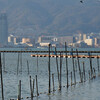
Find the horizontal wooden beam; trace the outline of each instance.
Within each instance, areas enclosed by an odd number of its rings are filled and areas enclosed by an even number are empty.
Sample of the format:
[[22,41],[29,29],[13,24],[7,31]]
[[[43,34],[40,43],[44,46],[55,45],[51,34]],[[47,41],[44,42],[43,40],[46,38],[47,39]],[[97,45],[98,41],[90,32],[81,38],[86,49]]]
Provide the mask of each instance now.
[[[1,52],[10,53],[48,53],[48,51],[43,51],[31,50],[1,50],[0,52],[3,53]],[[78,53],[100,53],[100,51],[78,51]],[[71,51],[56,51],[58,53],[67,53],[65,52],[70,53],[71,53]],[[55,51],[51,51],[49,52],[51,53],[55,53]],[[73,51],[73,53],[77,53],[77,51]]]
[[[89,56],[87,55],[77,55],[79,56],[75,55],[71,56],[73,55],[50,55],[50,57],[60,57],[67,58],[65,57],[70,58],[74,57],[72,58],[78,58],[76,57],[81,58],[100,58],[100,55],[93,55]],[[43,55],[37,54],[39,55],[35,54],[31,54],[31,57],[49,57],[49,55]]]

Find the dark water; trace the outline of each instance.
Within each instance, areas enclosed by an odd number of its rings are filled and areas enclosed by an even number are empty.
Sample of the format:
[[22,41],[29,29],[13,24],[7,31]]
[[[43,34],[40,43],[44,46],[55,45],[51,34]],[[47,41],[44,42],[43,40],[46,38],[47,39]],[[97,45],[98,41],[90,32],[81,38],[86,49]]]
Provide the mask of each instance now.
[[[81,70],[83,70],[83,66],[82,62],[84,61],[85,62],[86,78],[86,82],[80,83],[78,82],[80,81],[78,67],[75,67],[76,73],[76,78],[77,84],[72,86],[68,86],[70,87],[67,89],[66,84],[67,84],[66,75],[66,67],[65,58],[62,59],[62,88],[60,92],[58,89],[57,71],[56,64],[56,60],[55,58],[51,58],[51,64],[50,62],[51,68],[51,74],[54,73],[55,85],[55,90],[57,91],[51,92],[51,95],[47,95],[48,93],[48,58],[38,58],[38,69],[37,66],[37,58],[34,58],[30,56],[33,53],[22,53],[22,66],[21,63],[21,58],[20,56],[19,69],[18,76],[17,73],[18,55],[17,53],[5,53],[5,68],[5,72],[3,71],[3,78],[4,88],[4,92],[5,100],[9,100],[12,98],[17,99],[18,91],[18,86],[19,80],[21,80],[22,86],[22,94],[23,100],[32,100],[30,98],[27,99],[27,97],[30,97],[31,92],[30,91],[30,82],[29,77],[31,74],[32,79],[35,79],[35,75],[37,75],[38,79],[38,85],[39,97],[34,97],[34,98],[34,100],[100,100],[100,77],[98,77],[97,63],[97,59],[96,58],[92,59],[92,68],[93,66],[96,70],[96,78],[92,80],[89,80],[88,70],[90,70],[90,63],[89,58],[80,58],[80,62]],[[69,84],[71,84],[71,77],[70,72],[73,71],[72,57],[68,59],[69,73]],[[99,48],[97,49],[91,48],[93,49],[79,49],[82,50],[98,50],[99,52]],[[27,60],[29,64],[29,74],[28,76],[27,64]],[[2,55],[2,67],[3,65],[4,66],[4,62],[3,57],[3,52]],[[2,100],[1,97],[1,84],[0,87],[0,100]],[[36,93],[36,88],[35,88],[34,92],[34,96],[37,94]],[[53,90],[52,84],[52,80],[51,83],[51,90]],[[60,58],[58,58],[59,64],[60,67]],[[77,63],[77,59],[75,57],[74,61],[76,60]],[[7,49],[11,50],[13,49],[9,48]],[[4,48],[0,49],[3,50],[4,50]],[[22,68],[22,73],[21,70],[21,66]],[[3,66],[3,69],[4,71],[4,68]],[[74,83],[74,78],[73,81]],[[17,50],[19,50],[18,48]],[[36,87],[36,83],[35,86]]]

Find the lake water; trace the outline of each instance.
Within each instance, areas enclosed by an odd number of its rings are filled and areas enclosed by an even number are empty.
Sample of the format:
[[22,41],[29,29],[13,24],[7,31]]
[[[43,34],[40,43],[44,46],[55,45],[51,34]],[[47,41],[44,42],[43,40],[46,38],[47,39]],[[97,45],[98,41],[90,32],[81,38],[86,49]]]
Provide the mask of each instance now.
[[[77,84],[72,86],[69,86],[69,88],[66,87],[67,82],[66,77],[66,62],[64,57],[62,60],[62,88],[60,92],[58,89],[58,82],[57,73],[56,62],[56,58],[52,58],[50,59],[51,61],[50,65],[51,67],[51,74],[54,73],[55,91],[50,93],[52,94],[51,95],[47,95],[48,93],[48,82],[49,78],[48,73],[48,57],[42,58],[44,57],[38,58],[38,69],[37,66],[37,57],[33,57],[29,56],[33,53],[22,53],[22,63],[21,60],[21,53],[19,56],[20,56],[19,67],[18,76],[17,74],[18,56],[18,53],[5,53],[5,73],[3,70],[3,74],[4,92],[4,96],[5,100],[9,100],[12,98],[17,99],[18,92],[18,88],[19,80],[21,80],[22,90],[22,94],[23,100],[30,100],[32,99],[26,97],[31,97],[30,86],[30,81],[29,77],[31,74],[32,79],[35,79],[35,75],[37,75],[38,79],[38,87],[39,95],[40,96],[32,98],[35,100],[100,100],[100,78],[98,75],[97,64],[97,60],[96,58],[92,59],[92,68],[93,66],[96,70],[96,78],[92,80],[89,80],[88,70],[90,70],[90,62],[89,58],[81,58],[79,59],[80,61],[81,70],[83,70],[83,66],[82,62],[84,61],[85,65],[86,75],[86,82],[80,83],[78,82],[80,81],[79,74],[78,65],[76,68],[75,66],[76,74],[76,78]],[[71,74],[70,74],[73,69],[72,58],[68,58],[69,76],[69,84],[71,84]],[[84,49],[78,49],[81,50],[94,50],[98,51],[100,50],[99,48],[95,49],[93,48],[89,49],[88,48]],[[0,50],[15,50],[15,49],[11,48],[1,48]],[[4,67],[3,52],[2,54],[2,63],[3,69],[4,71]],[[28,60],[29,66],[29,74],[28,76],[27,62]],[[36,83],[33,95],[35,96],[36,94]],[[1,97],[1,84],[0,87],[0,100],[2,100]],[[51,91],[53,90],[52,83],[52,81],[51,82]],[[60,67],[60,58],[58,58],[59,64]],[[39,49],[29,49],[32,50],[41,50]],[[73,60],[77,62],[77,58],[76,58]],[[21,50],[20,49],[16,49],[17,50]],[[74,78],[73,81],[74,83]],[[22,48],[21,49],[22,50],[23,50]],[[44,50],[43,48],[42,50]],[[22,73],[21,71],[22,69]],[[70,51],[70,48],[69,49]],[[52,80],[52,77],[51,79]]]

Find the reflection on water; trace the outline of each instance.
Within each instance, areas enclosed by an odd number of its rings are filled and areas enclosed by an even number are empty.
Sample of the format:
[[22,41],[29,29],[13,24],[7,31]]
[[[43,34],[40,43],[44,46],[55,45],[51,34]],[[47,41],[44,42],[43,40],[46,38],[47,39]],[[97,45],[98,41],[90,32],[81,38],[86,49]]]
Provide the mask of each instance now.
[[[92,65],[96,70],[96,78],[92,80],[89,80],[88,70],[90,70],[90,63],[88,58],[84,59],[85,58],[80,58],[80,62],[81,70],[83,70],[83,66],[82,64],[83,60],[85,62],[86,78],[86,82],[80,83],[79,84],[80,78],[78,69],[76,66],[76,78],[77,84],[72,86],[69,86],[69,88],[66,87],[67,82],[66,79],[66,69],[65,58],[63,58],[62,67],[63,65],[62,72],[62,88],[60,92],[58,89],[58,80],[57,75],[56,60],[55,58],[51,58],[51,74],[54,73],[55,91],[53,91],[52,82],[51,80],[51,95],[47,95],[48,93],[48,58],[38,58],[38,70],[37,67],[37,58],[33,58],[29,55],[31,55],[31,53],[23,53],[22,56],[22,69],[21,68],[21,63],[19,63],[19,71],[17,76],[18,53],[5,53],[5,72],[3,72],[4,90],[5,100],[10,100],[11,98],[15,98],[16,100],[18,93],[18,84],[19,80],[21,80],[22,86],[22,94],[23,100],[32,100],[30,99],[31,95],[30,88],[30,82],[29,77],[31,74],[32,79],[35,79],[35,75],[39,76],[38,77],[38,81],[39,97],[34,97],[34,100],[99,100],[100,98],[100,77],[98,77],[97,63],[97,59],[92,59]],[[72,59],[70,58],[68,59],[69,71],[69,85],[71,82],[71,77],[70,72],[73,71]],[[36,80],[35,82],[35,86],[33,95],[36,96]],[[29,64],[29,76],[28,73],[27,60]],[[1,89],[0,90],[0,100],[1,100]],[[2,55],[2,64],[3,62],[3,53]],[[74,60],[74,61],[76,60],[77,61],[76,57]],[[60,61],[59,57],[58,60],[58,61]],[[59,62],[59,66],[60,66],[60,62]],[[72,81],[74,82],[74,78]],[[22,71],[21,73],[21,69]],[[0,87],[1,88],[1,84]]]

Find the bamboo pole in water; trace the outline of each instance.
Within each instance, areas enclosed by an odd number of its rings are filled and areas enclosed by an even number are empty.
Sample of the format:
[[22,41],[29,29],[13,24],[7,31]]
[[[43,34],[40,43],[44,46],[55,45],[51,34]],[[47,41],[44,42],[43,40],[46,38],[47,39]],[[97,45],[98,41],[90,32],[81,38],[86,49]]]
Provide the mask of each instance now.
[[29,74],[29,63],[27,59],[27,64],[28,76]]
[[90,79],[90,69],[88,72],[89,76],[89,81]]
[[17,65],[17,74],[18,76],[19,68],[19,54],[18,52],[18,56]]
[[0,68],[1,80],[1,90],[2,100],[4,100],[4,96],[3,83],[3,78],[2,73],[2,69],[1,56],[1,52],[0,55]]
[[49,44],[49,60],[48,65],[49,77],[49,85],[48,92],[50,95],[51,91],[51,78],[50,65],[50,45],[52,44]]
[[74,62],[73,53],[73,49],[71,49],[72,55],[72,59],[73,67],[74,79],[74,84],[76,84],[76,78],[75,69]]
[[39,96],[38,89],[38,83],[37,74],[36,77],[36,88],[37,96]]
[[31,100],[33,100],[33,91],[32,87],[31,76],[30,77],[30,86],[31,96]]
[[78,65],[80,78],[80,82],[82,82],[81,77],[81,71],[80,64],[78,56],[78,50],[76,48],[77,57]]
[[5,53],[3,51],[3,66],[5,72]]
[[97,55],[97,61],[98,73],[99,71],[99,57]]
[[35,79],[33,79],[33,92],[34,94],[34,89],[35,83]]
[[81,74],[82,84],[83,82],[83,71]]
[[72,85],[72,71],[71,73],[71,87]]
[[22,53],[20,53],[20,61],[21,71],[21,75],[22,73]]
[[91,80],[93,78],[93,74],[92,63],[91,53],[89,51],[89,55],[90,65],[90,70],[91,74],[90,72],[91,76]]
[[75,60],[75,67],[77,73],[77,60]]
[[55,90],[54,85],[54,74],[52,74],[52,80],[53,88],[53,92]]
[[[37,73],[38,71],[38,56],[37,57]],[[36,54],[38,55],[38,53]]]
[[18,100],[21,100],[21,80],[19,80],[18,91]]
[[60,81],[59,90],[61,90],[62,83],[61,85],[62,81],[62,61],[61,52],[60,54],[60,78],[59,76],[60,80],[59,78]]
[[84,83],[86,81],[85,72],[85,65],[83,61],[83,69],[84,79]]
[[55,46],[55,50],[56,60],[57,69],[58,79],[58,87],[59,85],[59,71],[58,64],[58,60],[56,48]]
[[69,83],[68,80],[69,82],[68,77],[68,66],[67,53],[67,46],[65,41],[65,46],[66,58],[66,71],[67,83],[67,89],[69,85]]

